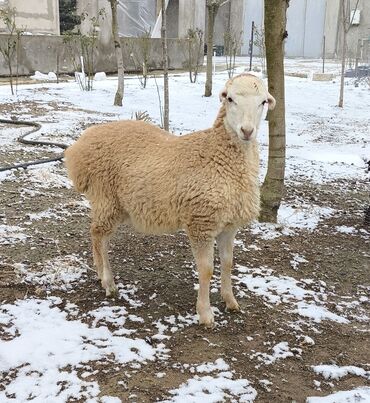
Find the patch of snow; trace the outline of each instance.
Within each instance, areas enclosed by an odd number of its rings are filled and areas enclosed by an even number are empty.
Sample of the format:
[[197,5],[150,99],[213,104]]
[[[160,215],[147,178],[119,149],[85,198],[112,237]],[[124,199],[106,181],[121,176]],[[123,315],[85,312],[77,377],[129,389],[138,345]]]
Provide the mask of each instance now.
[[57,78],[56,74],[53,72],[49,72],[48,74],[42,73],[38,71],[35,71],[35,74],[29,77],[32,79],[37,80],[45,80],[47,81],[52,80],[56,80]]
[[38,168],[28,169],[29,177],[30,180],[36,187],[49,189],[50,188],[66,188],[68,189],[72,187],[72,183],[67,177],[53,172],[51,168],[47,166],[41,167],[43,168]]
[[121,399],[117,397],[107,396],[103,396],[99,398],[99,403],[121,403],[122,401]]
[[259,383],[263,389],[264,389],[268,392],[271,392],[271,388],[269,386],[273,385],[272,384],[272,382],[266,379],[262,379],[258,381],[260,382]]
[[315,322],[320,322],[323,320],[329,320],[344,324],[350,321],[342,316],[341,316],[331,312],[323,306],[318,305],[313,303],[309,303],[302,301],[297,303],[297,309],[293,312],[297,312],[299,315],[304,316],[309,318]]
[[259,236],[262,240],[270,240],[274,239],[283,235],[287,236],[294,235],[294,231],[291,229],[283,226],[279,224],[253,222],[250,227],[251,234]]
[[294,254],[292,260],[290,262],[291,266],[294,270],[298,270],[299,264],[302,263],[308,263],[308,261],[303,257],[305,256],[301,256],[298,254]]
[[[242,285],[248,288],[249,291],[261,297],[267,302],[272,304],[289,303],[293,303],[296,307],[295,312],[302,316],[307,317],[316,322],[324,320],[332,320],[341,323],[349,323],[347,319],[331,312],[323,305],[327,297],[324,291],[325,283],[319,281],[320,292],[307,289],[305,287],[313,284],[313,280],[309,279],[301,279],[300,281],[288,276],[272,276],[273,270],[264,268],[247,268],[236,264],[236,268],[240,273],[236,278],[238,286]],[[243,297],[247,294],[239,288],[238,295]],[[305,299],[315,300],[313,302],[306,302]]]
[[31,221],[36,220],[36,221],[39,220],[51,218],[54,219],[60,219],[60,217],[49,209],[45,210],[38,213],[31,213],[27,214],[28,217]]
[[10,170],[6,171],[0,172],[0,184],[3,181],[15,181],[16,179],[15,175],[14,174],[14,170]]
[[292,277],[286,276],[276,276],[272,275],[273,271],[271,269],[261,268],[248,268],[238,265],[236,267],[240,273],[237,279],[239,283],[247,287],[249,291],[261,296],[270,303],[278,304],[282,302],[300,301],[307,297],[312,297],[319,301],[319,296],[314,291],[305,289],[302,281],[300,282]]
[[288,342],[281,342],[277,344],[272,348],[272,354],[262,353],[263,352],[258,352],[251,354],[251,358],[256,358],[260,361],[264,363],[265,365],[269,365],[273,364],[276,360],[284,359],[289,357],[293,357],[295,354],[290,350]]
[[82,281],[82,276],[89,270],[91,270],[87,264],[78,256],[71,254],[72,255],[59,256],[43,263],[39,263],[36,267],[28,268],[24,265],[18,267],[18,271],[22,276],[25,282],[34,284],[45,285],[53,289],[55,288],[59,288],[67,290],[73,287],[73,282]]
[[124,306],[104,306],[88,312],[90,317],[91,315],[94,319],[92,324],[95,328],[98,323],[100,325],[108,323],[112,324],[117,327],[120,327],[124,325],[126,321],[128,313]]
[[309,336],[305,335],[297,335],[296,337],[297,339],[300,343],[300,345],[311,345],[311,346],[315,345],[315,341]]
[[304,203],[300,204],[297,208],[284,203],[282,203],[278,212],[278,224],[253,222],[250,228],[251,233],[258,236],[262,239],[267,240],[271,240],[283,235],[287,236],[294,235],[296,229],[300,229],[312,231],[316,228],[320,221],[324,218],[330,217],[334,212],[334,210],[330,208],[321,207]]
[[355,234],[357,232],[355,228],[354,227],[350,227],[343,225],[341,226],[337,226],[335,227],[336,231],[341,233],[348,234]]
[[107,79],[106,73],[104,72],[99,72],[95,73],[94,77],[94,81],[103,81]]
[[[114,336],[106,326],[92,327],[78,320],[67,320],[67,313],[62,311],[49,300],[27,299],[12,304],[2,305],[0,312],[0,322],[6,326],[3,331],[7,337],[12,336],[10,340],[0,341],[0,371],[9,372],[15,375],[0,393],[0,401],[7,401],[8,394],[13,394],[15,401],[25,401],[31,396],[37,397],[38,402],[52,401],[61,403],[71,399],[87,401],[92,398],[96,398],[100,392],[99,385],[95,382],[87,382],[80,379],[77,373],[76,369],[92,361],[101,361],[109,357],[119,363],[123,364],[135,361],[144,362],[155,358],[156,350],[143,340]],[[66,367],[71,367],[67,372]]]
[[186,316],[180,314],[176,316],[172,315],[158,320],[153,323],[158,330],[157,334],[153,336],[153,338],[160,339],[167,339],[171,336],[163,334],[168,331],[171,333],[174,333],[184,328],[198,323],[197,315],[187,313]]
[[278,214],[278,222],[290,228],[296,228],[310,230],[314,230],[317,226],[321,219],[329,217],[334,213],[333,209],[325,207],[319,207],[314,205],[310,205],[303,203],[300,207],[295,207],[282,203],[279,209]]
[[0,245],[8,245],[13,244],[19,242],[25,242],[25,240],[29,237],[23,231],[25,230],[24,229],[18,226],[12,226],[8,225],[0,224]]
[[339,391],[335,393],[326,396],[320,397],[309,397],[306,399],[306,403],[358,403],[362,402],[365,403],[370,402],[370,387],[360,387],[355,389],[346,391]]
[[229,370],[229,365],[221,358],[217,358],[214,363],[212,362],[205,363],[200,365],[196,366],[195,370],[199,373],[208,373],[216,371],[225,371]]
[[366,378],[370,380],[370,371],[367,371],[362,368],[355,366],[348,366],[326,365],[318,365],[312,367],[315,373],[322,375],[326,379],[333,379],[337,380],[348,375],[354,375]]
[[233,376],[231,372],[222,372],[214,376],[205,376],[201,377],[196,375],[181,385],[176,389],[169,391],[173,395],[170,399],[162,401],[162,403],[196,403],[200,402],[205,403],[213,403],[228,400],[234,401],[234,399],[241,403],[253,402],[257,395],[257,391],[252,387],[251,387],[247,379],[233,379]]

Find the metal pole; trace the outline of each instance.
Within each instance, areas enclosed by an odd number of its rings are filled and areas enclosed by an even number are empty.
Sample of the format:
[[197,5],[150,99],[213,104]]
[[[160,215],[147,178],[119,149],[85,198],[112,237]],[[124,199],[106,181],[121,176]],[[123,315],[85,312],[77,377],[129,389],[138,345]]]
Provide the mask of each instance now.
[[322,73],[325,73],[325,61],[326,45],[326,38],[324,34],[323,39],[323,58]]
[[253,70],[252,69],[253,50],[254,32],[254,21],[252,21],[251,36],[249,49],[250,57],[250,62],[249,71]]

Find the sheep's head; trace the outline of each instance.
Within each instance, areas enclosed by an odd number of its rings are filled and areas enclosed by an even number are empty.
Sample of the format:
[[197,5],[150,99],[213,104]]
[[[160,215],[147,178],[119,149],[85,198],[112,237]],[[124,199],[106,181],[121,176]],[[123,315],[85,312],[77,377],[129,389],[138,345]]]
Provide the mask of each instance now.
[[225,87],[220,94],[220,99],[225,104],[226,110],[225,122],[227,129],[236,133],[241,140],[245,141],[249,141],[256,138],[257,133],[264,108],[266,104],[270,110],[275,107],[276,101],[268,91],[263,81],[254,75],[245,73],[237,76],[227,81]]

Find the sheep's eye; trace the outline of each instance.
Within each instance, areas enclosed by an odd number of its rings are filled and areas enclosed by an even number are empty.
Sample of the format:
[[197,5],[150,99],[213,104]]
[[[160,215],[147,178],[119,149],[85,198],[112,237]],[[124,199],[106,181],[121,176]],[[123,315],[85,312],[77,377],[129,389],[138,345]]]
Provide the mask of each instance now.
[[261,105],[264,106],[267,102],[268,101],[264,100]]
[[227,98],[228,102],[231,102],[229,103],[233,102],[233,99],[231,97],[229,97]]

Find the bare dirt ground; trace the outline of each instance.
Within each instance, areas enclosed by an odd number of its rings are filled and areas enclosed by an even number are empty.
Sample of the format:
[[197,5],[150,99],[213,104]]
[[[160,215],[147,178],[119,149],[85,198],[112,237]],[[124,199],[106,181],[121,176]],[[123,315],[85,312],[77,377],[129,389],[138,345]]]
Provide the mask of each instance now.
[[[122,227],[112,241],[110,257],[117,282],[129,287],[135,287],[135,298],[143,303],[130,311],[144,319],[144,323],[132,323],[131,328],[136,330],[135,337],[144,338],[151,343],[151,335],[159,332],[155,324],[161,321],[169,327],[165,334],[172,336],[164,342],[169,350],[167,359],[154,361],[138,367],[113,365],[109,360],[91,363],[91,367],[98,371],[89,377],[98,381],[102,394],[116,396],[123,401],[152,402],[168,398],[169,390],[176,388],[191,376],[190,367],[203,362],[212,362],[221,357],[231,364],[237,378],[246,378],[257,391],[256,402],[304,402],[307,396],[327,395],[336,390],[346,390],[370,383],[365,378],[353,375],[336,380],[327,380],[313,372],[312,366],[320,364],[355,365],[370,370],[369,327],[365,316],[369,314],[369,291],[370,241],[369,234],[363,226],[363,211],[368,200],[367,183],[346,181],[319,185],[308,183],[287,186],[285,200],[292,204],[302,200],[334,209],[335,213],[320,222],[314,230],[296,229],[293,234],[284,235],[283,231],[275,239],[264,239],[245,228],[238,233],[235,251],[235,263],[239,266],[271,269],[276,277],[288,276],[298,280],[310,278],[313,282],[299,283],[308,289],[323,288],[327,297],[326,306],[331,312],[348,318],[348,323],[325,320],[318,322],[303,319],[288,302],[273,303],[262,295],[250,291],[238,278],[241,274],[236,270],[234,281],[241,309],[239,313],[226,312],[219,294],[219,266],[217,257],[211,301],[216,310],[217,327],[208,330],[194,323],[177,321],[174,326],[164,318],[195,313],[196,291],[193,286],[197,281],[192,256],[186,236],[182,233],[163,236],[144,236],[133,232],[130,228]],[[7,304],[27,297],[44,298],[50,294],[61,297],[65,305],[68,301],[77,305],[81,320],[87,320],[84,315],[105,303],[128,307],[128,301],[124,299],[107,299],[93,271],[89,271],[66,289],[53,288],[46,284],[29,281],[17,269],[21,263],[30,272],[36,273],[45,262],[58,257],[72,254],[87,260],[88,266],[93,267],[90,250],[88,209],[79,202],[83,199],[68,187],[36,187],[30,182],[27,172],[15,172],[15,180],[1,182],[0,198],[0,223],[24,228],[29,237],[24,241],[0,245],[0,301]],[[282,340],[288,342],[292,356],[269,363],[261,359],[262,354],[271,353],[271,348]],[[24,157],[22,150],[6,156],[6,163],[16,162]],[[50,209],[55,214],[50,217],[31,219],[30,215]],[[353,234],[335,231],[338,226],[355,227]],[[291,257],[296,254],[306,259],[295,267]],[[62,164],[55,164],[53,172],[66,175]],[[32,157],[51,156],[38,148]],[[308,335],[314,340],[314,344],[307,342],[303,335]],[[3,389],[10,378],[4,373]],[[157,373],[166,373],[162,378]]]

